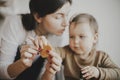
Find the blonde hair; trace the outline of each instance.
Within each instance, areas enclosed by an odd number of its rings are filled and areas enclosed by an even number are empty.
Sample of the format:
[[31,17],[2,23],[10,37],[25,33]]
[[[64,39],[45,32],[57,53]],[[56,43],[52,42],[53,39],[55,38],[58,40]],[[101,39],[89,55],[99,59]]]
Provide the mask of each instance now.
[[[70,24],[71,25],[73,23],[75,23],[75,25],[82,23],[89,23],[90,26],[93,33],[94,34],[96,34],[97,33],[98,35],[98,24],[96,20],[92,15],[85,13],[80,13],[82,14],[78,14],[71,19]],[[96,50],[96,46],[98,42],[98,40],[94,45],[92,50],[94,50],[92,51]],[[74,25],[74,27],[75,27],[75,26]]]
[[78,14],[74,17],[71,19],[70,24],[74,22],[75,24],[84,23],[89,23],[89,24],[91,28],[95,35],[95,33],[98,33],[98,25],[96,20],[92,15],[85,13],[81,13],[83,14]]

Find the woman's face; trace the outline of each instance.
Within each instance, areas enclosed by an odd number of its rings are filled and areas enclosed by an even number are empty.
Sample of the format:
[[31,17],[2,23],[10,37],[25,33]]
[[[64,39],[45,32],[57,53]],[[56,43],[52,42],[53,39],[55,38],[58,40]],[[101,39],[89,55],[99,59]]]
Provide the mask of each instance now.
[[62,6],[64,7],[62,7],[54,13],[47,15],[41,19],[41,24],[40,22],[41,26],[41,28],[42,26],[44,30],[49,33],[57,35],[61,35],[64,31],[66,26],[68,26],[69,25],[68,20],[68,14],[70,10],[70,3],[67,2],[67,3]]

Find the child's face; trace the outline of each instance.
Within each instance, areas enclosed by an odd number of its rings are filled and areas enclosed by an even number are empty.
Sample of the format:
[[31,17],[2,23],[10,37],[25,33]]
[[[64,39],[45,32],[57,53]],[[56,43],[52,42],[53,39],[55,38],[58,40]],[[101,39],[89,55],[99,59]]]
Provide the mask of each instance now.
[[97,40],[95,33],[94,35],[93,32],[89,24],[90,23],[80,23],[76,25],[75,25],[74,21],[70,26],[70,48],[77,54],[84,55],[88,55],[91,50],[92,50],[94,42],[95,44]]

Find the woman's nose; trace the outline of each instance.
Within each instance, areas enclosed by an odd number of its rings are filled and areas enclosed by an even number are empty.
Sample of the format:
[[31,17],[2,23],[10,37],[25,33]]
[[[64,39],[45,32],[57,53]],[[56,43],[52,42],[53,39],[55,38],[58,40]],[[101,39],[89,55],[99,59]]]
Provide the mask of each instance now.
[[65,27],[69,26],[69,22],[68,18],[64,18],[63,23],[62,23],[64,27]]

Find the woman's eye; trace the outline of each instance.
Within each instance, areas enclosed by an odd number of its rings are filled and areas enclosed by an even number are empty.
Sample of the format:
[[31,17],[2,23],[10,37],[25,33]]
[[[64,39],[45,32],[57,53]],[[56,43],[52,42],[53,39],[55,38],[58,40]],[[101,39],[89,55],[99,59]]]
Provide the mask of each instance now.
[[75,37],[71,36],[69,37],[72,39]]
[[61,19],[63,17],[60,15],[55,17],[57,19]]

